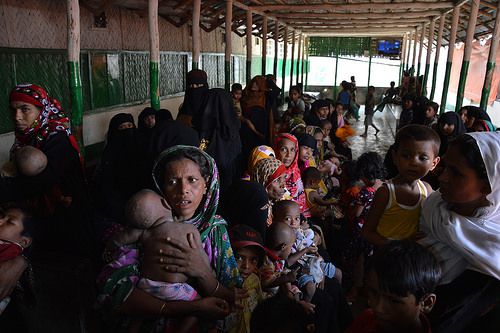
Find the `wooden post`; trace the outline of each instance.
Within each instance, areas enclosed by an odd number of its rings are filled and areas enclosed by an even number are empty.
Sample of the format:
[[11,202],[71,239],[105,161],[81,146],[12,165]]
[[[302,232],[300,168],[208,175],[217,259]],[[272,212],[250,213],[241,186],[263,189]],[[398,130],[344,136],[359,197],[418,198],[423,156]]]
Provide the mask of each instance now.
[[199,69],[200,53],[201,48],[200,43],[200,18],[201,4],[201,0],[194,0],[193,4],[192,23],[192,69]]
[[448,51],[444,82],[440,107],[440,114],[444,113],[447,101],[447,97],[449,85],[451,71],[454,51],[455,44],[460,13],[460,7],[458,6],[453,9],[452,23],[449,38]]
[[431,24],[430,22],[429,30],[427,46],[426,63],[425,67],[424,78],[421,89],[421,93],[422,97],[427,95],[427,85],[430,67],[430,63],[433,44],[434,39],[434,35],[435,23],[434,19],[431,19]]
[[298,51],[297,60],[296,81],[296,85],[300,84],[299,83],[300,69],[300,63],[302,51],[302,35],[303,34],[299,33],[298,44]]
[[412,66],[413,70],[411,74],[413,76],[415,72],[416,66],[416,53],[417,47],[418,35],[418,31],[419,30],[415,29],[414,39],[413,46],[413,47]]
[[284,45],[283,54],[282,73],[282,94],[283,98],[282,102],[284,102],[285,90],[286,84],[285,86],[286,73],[286,69],[287,51],[287,47],[288,31],[288,27],[286,24],[285,27],[283,37],[283,41]]
[[335,50],[336,58],[335,65],[334,82],[334,86],[332,92],[333,96],[332,98],[335,102],[337,100],[338,86],[337,81],[338,67],[339,47],[340,37],[334,37],[336,38],[335,45]]
[[67,0],[67,25],[68,37],[67,42],[69,83],[71,102],[71,129],[76,138],[82,155],[84,155],[84,145],[82,132],[83,130],[83,97],[79,63],[80,59],[80,15],[79,0]]
[[401,83],[401,79],[403,70],[404,72],[405,66],[406,53],[407,41],[407,34],[405,33],[403,37],[403,39],[401,47],[400,65],[399,78],[399,82],[398,84],[400,87]]
[[419,52],[418,56],[417,75],[417,79],[420,75],[421,65],[421,60],[423,52],[423,46],[425,34],[426,27],[424,23],[422,26],[421,36],[420,34]]
[[371,72],[372,54],[371,39],[370,37],[369,50],[369,61],[368,74],[367,87],[371,86],[370,85]]
[[293,84],[294,68],[295,68],[294,64],[295,48],[295,40],[296,34],[294,29],[292,32],[292,46],[291,59],[290,78],[290,83],[289,87],[291,87]]
[[151,107],[157,110],[161,109],[160,108],[159,74],[160,55],[159,48],[159,39],[158,16],[158,0],[148,0],[148,15],[149,29],[150,51],[150,91]]
[[307,42],[306,37],[307,36],[303,35],[303,49],[301,61],[301,82],[303,85],[303,90],[305,91],[304,77],[305,65],[305,54],[307,50]]
[[467,28],[466,40],[465,45],[464,53],[460,75],[459,84],[457,92],[457,98],[455,107],[455,111],[458,112],[462,106],[464,95],[465,87],[471,54],[472,52],[472,43],[473,41],[479,7],[479,0],[471,0],[471,6],[469,20]]
[[499,15],[500,7],[500,0],[496,11],[496,15],[493,35],[491,39],[488,59],[485,78],[483,86],[480,106],[483,110],[487,110],[489,96],[491,87],[492,79],[496,63],[496,55],[500,37],[500,13]]
[[266,71],[267,43],[268,20],[267,16],[263,16],[262,31],[262,75],[266,75]]
[[225,28],[225,65],[224,69],[225,75],[225,89],[229,91],[231,86],[231,65],[232,43],[232,0],[226,0],[226,5]]
[[406,59],[406,71],[408,71],[410,66],[409,65],[410,59],[411,43],[413,39],[413,33],[411,33],[408,37],[407,42],[408,46],[407,44]]
[[274,56],[273,73],[276,80],[277,80],[278,74],[278,69],[277,71],[278,65],[278,61],[279,41],[279,21],[276,20],[275,23],[274,42]]
[[307,43],[305,65],[306,68],[305,73],[305,82],[304,91],[308,90],[307,89],[308,83],[308,74],[310,70],[309,57],[309,48],[308,50],[309,44],[309,38],[307,38]]
[[433,72],[431,89],[430,100],[432,101],[434,98],[436,83],[436,79],[438,66],[440,55],[440,51],[442,44],[442,40],[445,21],[446,14],[442,14],[440,17],[440,22],[438,30],[437,44],[434,62],[433,68]]
[[246,16],[246,52],[247,56],[246,57],[246,80],[247,84],[251,81],[252,73],[251,74],[252,52],[252,32],[253,28],[252,17],[252,11],[247,9]]

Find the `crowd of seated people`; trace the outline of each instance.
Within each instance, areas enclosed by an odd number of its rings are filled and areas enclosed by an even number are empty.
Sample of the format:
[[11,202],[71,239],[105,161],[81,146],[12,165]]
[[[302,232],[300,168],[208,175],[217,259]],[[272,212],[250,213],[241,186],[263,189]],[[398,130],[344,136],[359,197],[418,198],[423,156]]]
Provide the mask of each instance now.
[[[354,160],[349,139],[356,134],[352,121],[358,120],[355,79],[345,83],[337,100],[319,99],[308,105],[302,98],[301,86],[290,87],[288,108],[281,115],[276,112],[280,91],[272,76],[256,76],[244,87],[235,83],[230,91],[209,87],[206,72],[192,69],[187,76],[187,90],[176,121],[168,110],[143,109],[136,122],[132,114],[119,113],[111,119],[100,163],[92,174],[85,173],[85,162],[61,105],[40,86],[29,84],[15,86],[9,97],[16,132],[10,162],[1,169],[0,188],[0,328],[23,331],[16,306],[34,278],[29,263],[34,252],[67,253],[93,261],[96,306],[103,332],[453,332],[497,331],[490,320],[498,310],[500,295],[500,167],[500,136],[485,111],[473,105],[439,115],[439,105],[411,91],[402,96],[403,113],[393,143],[385,157],[368,150]],[[364,138],[372,125],[377,134],[374,89],[370,86],[366,97]]]

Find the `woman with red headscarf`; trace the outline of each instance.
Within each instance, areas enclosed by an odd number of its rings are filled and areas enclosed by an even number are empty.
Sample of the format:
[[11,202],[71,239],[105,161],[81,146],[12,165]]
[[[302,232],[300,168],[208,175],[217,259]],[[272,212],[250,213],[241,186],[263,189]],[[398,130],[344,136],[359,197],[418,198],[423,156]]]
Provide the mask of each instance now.
[[307,208],[304,188],[298,163],[299,147],[297,138],[294,135],[286,133],[281,133],[276,137],[275,151],[279,160],[282,161],[286,169],[285,173],[286,177],[285,182],[286,188],[290,193],[290,195],[294,201],[298,203],[302,212]]
[[[69,120],[58,101],[50,97],[42,87],[31,84],[19,84],[10,93],[10,106],[15,127],[15,141],[11,149],[11,160],[15,155],[17,150],[22,147],[31,146],[40,149],[47,157],[47,167],[38,175],[31,177],[19,176],[12,178],[0,178],[0,202],[17,201],[27,201],[34,207],[35,213],[47,219],[47,224],[35,231],[38,245],[42,247],[52,247],[80,253],[85,249],[80,244],[87,234],[89,230],[84,222],[84,217],[89,210],[89,198],[84,177],[81,157],[78,145],[71,132]],[[91,246],[87,238],[87,247]]]

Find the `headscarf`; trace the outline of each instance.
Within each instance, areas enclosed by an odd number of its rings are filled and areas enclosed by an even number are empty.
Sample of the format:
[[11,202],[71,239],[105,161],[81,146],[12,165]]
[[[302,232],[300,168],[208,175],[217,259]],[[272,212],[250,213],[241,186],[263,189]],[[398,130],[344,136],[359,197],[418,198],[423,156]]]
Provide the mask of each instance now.
[[274,181],[284,174],[285,174],[286,169],[283,163],[279,160],[273,157],[260,160],[253,171],[252,176],[252,180],[262,185],[266,188]]
[[108,144],[109,144],[116,140],[120,131],[124,131],[119,129],[119,126],[124,123],[129,122],[135,125],[135,122],[133,117],[132,114],[128,113],[119,113],[112,117],[108,126],[107,140]]
[[[439,153],[441,157],[446,151],[448,146],[448,142],[454,138],[466,132],[465,126],[458,113],[451,111],[443,113],[438,120],[438,133],[440,137],[441,143]],[[443,135],[442,130],[441,130],[444,124],[450,124],[454,125],[454,129],[453,133],[447,136]]]
[[209,155],[198,148],[190,146],[183,146],[179,145],[170,148],[161,153],[153,167],[152,176],[157,190],[164,196],[162,186],[160,183],[168,159],[171,155],[181,151],[192,152],[201,156],[205,159],[208,165],[208,179],[206,179],[207,192],[201,202],[198,210],[192,218],[182,222],[195,226],[200,233],[200,236],[213,267],[215,268],[218,281],[227,286],[228,281],[233,280],[238,274],[236,262],[230,245],[226,227],[226,221],[216,214],[219,202],[219,177],[217,167],[213,158]]
[[483,121],[486,125],[488,130],[491,131],[495,131],[496,129],[494,125],[492,124],[491,119],[487,113],[482,108],[475,106],[469,105],[462,108],[467,110],[467,117],[473,117],[477,120],[483,120]]
[[33,84],[18,84],[10,93],[10,102],[15,101],[20,101],[35,105],[41,109],[38,117],[30,127],[23,130],[15,129],[15,141],[11,149],[12,152],[21,147],[29,145],[40,149],[45,143],[49,137],[59,132],[64,132],[68,137],[72,146],[77,151],[81,160],[80,150],[76,140],[72,134],[70,127],[70,121],[63,110],[59,102],[55,99],[49,96],[45,90],[41,87]]
[[[186,82],[187,86],[182,107],[179,114],[194,117],[196,117],[200,111],[201,107],[204,105],[204,101],[205,95],[209,88],[207,80],[207,74],[202,70],[194,69],[187,73],[187,78]],[[192,84],[203,84],[203,87],[193,88],[189,87]]]
[[259,161],[265,158],[273,157],[277,157],[274,151],[271,147],[265,145],[261,145],[261,146],[256,147],[252,150],[248,163],[248,173],[250,176],[253,172],[256,166]]
[[285,182],[287,190],[289,191],[293,201],[299,204],[301,212],[302,212],[307,208],[305,195],[304,188],[298,163],[299,148],[298,141],[296,137],[290,134],[286,133],[282,133],[277,135],[275,146],[275,151],[279,152],[280,148],[280,144],[283,139],[287,139],[294,143],[296,151],[295,157],[291,165],[285,169],[285,173],[286,177]]
[[443,200],[440,192],[433,192],[424,203],[420,221],[420,229],[427,235],[419,242],[431,249],[441,263],[443,270],[442,284],[449,283],[469,267],[482,273],[492,276],[498,280],[500,280],[500,176],[500,132],[477,132],[467,134],[476,140],[485,166],[491,191],[486,197],[490,204],[486,207],[479,208],[474,216],[462,216],[450,210],[447,203]]
[[[255,76],[244,89],[242,98],[241,102],[244,114],[248,113],[252,107],[258,107],[264,109],[266,106],[266,98],[267,84],[265,76]],[[251,89],[253,83],[257,83],[258,91],[252,91]]]
[[298,117],[293,117],[289,122],[289,133],[291,133],[293,134],[297,129],[302,128],[303,130],[306,128],[306,124],[304,120],[302,118]]
[[155,115],[156,117],[156,112],[157,112],[154,108],[150,107],[146,107],[141,112],[138,117],[138,129],[144,130],[148,130],[151,128],[148,128],[145,124],[145,120],[148,116]]

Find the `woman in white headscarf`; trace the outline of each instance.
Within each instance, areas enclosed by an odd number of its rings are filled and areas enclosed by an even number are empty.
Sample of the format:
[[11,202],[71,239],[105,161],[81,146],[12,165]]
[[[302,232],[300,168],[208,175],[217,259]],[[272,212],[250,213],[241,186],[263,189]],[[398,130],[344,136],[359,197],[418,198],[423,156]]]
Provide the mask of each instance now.
[[500,301],[500,133],[493,132],[463,134],[451,142],[442,160],[445,168],[439,178],[440,190],[430,195],[423,206],[420,224],[421,231],[427,235],[419,241],[434,253],[441,265],[443,272],[441,284],[437,291],[437,304],[430,317],[433,322],[433,331],[444,332],[459,332],[466,328],[471,322],[479,317],[492,305]]

